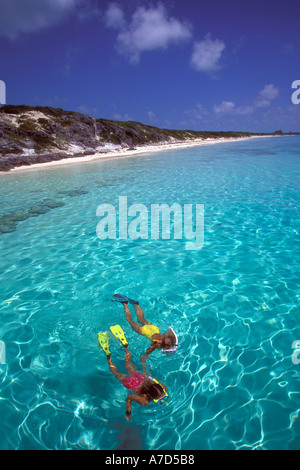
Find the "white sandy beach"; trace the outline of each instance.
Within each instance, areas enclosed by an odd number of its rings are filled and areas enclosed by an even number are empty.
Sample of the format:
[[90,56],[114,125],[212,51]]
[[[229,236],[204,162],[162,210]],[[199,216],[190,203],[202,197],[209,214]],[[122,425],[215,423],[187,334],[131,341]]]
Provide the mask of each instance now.
[[[268,136],[252,136],[248,137],[207,139],[194,139],[182,141],[175,141],[172,143],[162,143],[155,145],[146,145],[138,147],[138,146],[133,150],[129,148],[123,148],[113,149],[109,151],[95,154],[76,157],[77,156],[65,158],[60,160],[22,166],[14,168],[6,172],[0,172],[0,174],[11,174],[16,172],[38,170],[64,165],[78,164],[92,162],[96,162],[116,158],[130,157],[142,154],[147,154],[164,151],[204,146],[221,143],[246,140],[255,138],[270,137]],[[76,153],[71,151],[70,151],[69,155]]]

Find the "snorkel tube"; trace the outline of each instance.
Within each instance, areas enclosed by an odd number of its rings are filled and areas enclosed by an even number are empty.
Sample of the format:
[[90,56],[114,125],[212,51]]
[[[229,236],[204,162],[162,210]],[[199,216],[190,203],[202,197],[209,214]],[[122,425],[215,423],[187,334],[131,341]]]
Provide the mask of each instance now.
[[173,354],[177,351],[178,345],[178,338],[175,332],[172,327],[169,326],[168,329],[171,331],[175,338],[175,343],[173,347],[169,349],[165,348],[164,347],[161,351],[168,356]]

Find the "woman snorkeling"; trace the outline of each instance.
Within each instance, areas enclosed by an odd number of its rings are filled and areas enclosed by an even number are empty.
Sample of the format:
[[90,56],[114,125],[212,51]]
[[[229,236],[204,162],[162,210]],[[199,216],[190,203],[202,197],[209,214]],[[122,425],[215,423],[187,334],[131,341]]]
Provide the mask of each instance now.
[[[141,359],[144,364],[150,353],[157,349],[168,355],[175,353],[177,351],[178,343],[178,339],[176,334],[170,326],[167,333],[161,333],[158,327],[145,319],[144,312],[137,301],[130,299],[123,295],[115,294],[113,296],[113,300],[122,303],[127,321],[135,332],[149,339],[151,343],[150,347],[146,351],[144,357]],[[128,306],[128,302],[133,305],[139,323],[133,321],[131,312]]]
[[145,367],[143,367],[143,373],[138,372],[132,362],[131,354],[128,348],[128,344],[123,329],[118,324],[110,328],[112,333],[120,340],[124,347],[125,351],[125,367],[128,374],[119,373],[111,358],[111,353],[109,349],[109,337],[107,332],[98,334],[98,341],[106,355],[110,371],[112,372],[116,379],[120,381],[123,385],[133,393],[128,395],[126,401],[126,412],[125,419],[129,421],[131,418],[131,414],[132,402],[136,402],[142,406],[146,406],[152,401],[159,404],[163,403],[168,399],[167,388],[164,384],[159,382],[155,379],[145,374]]

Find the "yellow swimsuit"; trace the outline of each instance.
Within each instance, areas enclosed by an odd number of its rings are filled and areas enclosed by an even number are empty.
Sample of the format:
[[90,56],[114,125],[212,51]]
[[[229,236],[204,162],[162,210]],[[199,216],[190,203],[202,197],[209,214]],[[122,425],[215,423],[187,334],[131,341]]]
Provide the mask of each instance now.
[[146,337],[151,341],[158,341],[154,339],[151,337],[155,334],[160,334],[160,331],[158,327],[152,324],[147,324],[143,326],[142,327],[142,334]]

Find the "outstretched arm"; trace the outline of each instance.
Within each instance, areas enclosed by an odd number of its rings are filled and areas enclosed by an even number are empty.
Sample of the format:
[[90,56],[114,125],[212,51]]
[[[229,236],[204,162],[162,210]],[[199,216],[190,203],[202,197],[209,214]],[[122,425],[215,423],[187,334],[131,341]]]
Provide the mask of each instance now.
[[132,403],[130,402],[134,401],[138,403],[143,406],[147,406],[148,402],[146,398],[142,396],[140,396],[136,394],[128,394],[126,401],[126,412],[125,419],[129,421],[131,418],[131,413]]
[[149,348],[146,351],[144,356],[141,356],[141,361],[144,365],[145,364],[147,359],[149,355],[150,354],[156,349],[157,345],[156,341],[155,343],[151,344]]

